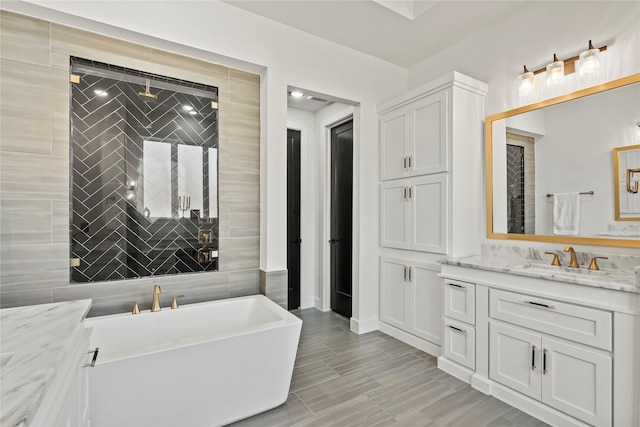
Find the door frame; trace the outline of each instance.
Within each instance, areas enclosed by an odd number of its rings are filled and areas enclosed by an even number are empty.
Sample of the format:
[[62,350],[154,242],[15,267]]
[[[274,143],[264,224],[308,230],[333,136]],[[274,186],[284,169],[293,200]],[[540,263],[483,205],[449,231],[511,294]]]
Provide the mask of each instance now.
[[[360,145],[359,118],[354,107],[350,106],[324,119],[320,124],[323,129],[323,139],[322,144],[324,152],[322,158],[323,162],[322,169],[322,197],[321,220],[322,228],[321,232],[322,264],[322,283],[320,299],[316,308],[322,311],[331,311],[330,254],[330,246],[328,241],[331,237],[331,196],[330,192],[331,186],[331,128],[353,119],[353,191],[352,200],[353,218],[357,220],[360,216],[359,207],[359,168]],[[356,261],[359,257],[359,230],[355,220],[352,229],[352,319],[357,319],[359,312],[358,306],[359,298],[359,265]]]

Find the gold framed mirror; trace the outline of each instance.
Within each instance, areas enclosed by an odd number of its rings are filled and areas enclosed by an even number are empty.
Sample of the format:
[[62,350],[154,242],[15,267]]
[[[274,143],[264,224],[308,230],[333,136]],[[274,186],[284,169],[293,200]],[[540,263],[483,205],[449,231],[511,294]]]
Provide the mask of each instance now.
[[[575,92],[487,117],[485,126],[487,237],[493,239],[535,241],[622,247],[640,247],[640,216],[624,215],[620,220],[619,203],[619,172],[615,164],[620,152],[633,152],[631,147],[639,144],[638,124],[640,117],[640,73]],[[577,207],[572,232],[560,235],[558,211],[567,196],[572,197]],[[640,163],[630,168],[630,188],[634,190],[640,178]]]
[[640,145],[634,145],[632,146],[620,147],[614,148],[614,171],[615,217],[616,221],[640,221],[640,194],[639,190],[640,172]]

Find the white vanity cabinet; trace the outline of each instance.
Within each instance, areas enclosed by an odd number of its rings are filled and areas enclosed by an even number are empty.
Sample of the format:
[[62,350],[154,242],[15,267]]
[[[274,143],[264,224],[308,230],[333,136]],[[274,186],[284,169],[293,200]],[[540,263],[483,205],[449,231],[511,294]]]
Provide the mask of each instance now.
[[[500,267],[487,266],[487,258],[473,257],[475,261],[463,261],[469,267],[445,260],[441,270],[444,281],[444,333],[443,353],[438,362],[439,368],[471,384],[474,388],[498,398],[552,425],[581,426],[587,425],[624,427],[640,425],[640,290],[632,285],[599,284],[593,281],[583,284],[551,278],[533,277],[509,272]],[[462,340],[448,324],[463,330],[468,334],[475,331],[474,356],[461,357]]]
[[443,174],[424,176],[408,180],[398,180],[381,183],[381,206],[381,244],[386,247],[415,250],[443,254],[447,252],[447,234],[448,228],[447,205],[447,176]]
[[[380,276],[381,280],[380,291],[380,321],[384,322],[380,328],[383,332],[389,333],[391,327],[421,339],[426,345],[416,345],[417,340],[412,340],[413,344],[425,351],[438,354],[441,343],[441,311],[442,293],[441,280],[438,276],[440,269],[438,265],[408,261],[403,259],[388,257],[381,257],[380,264]],[[412,338],[405,335],[405,340]]]
[[423,97],[408,104],[400,106],[380,115],[380,136],[381,152],[380,175],[382,180],[400,178],[418,175],[442,172],[447,171],[447,123],[446,118],[448,95],[447,91],[441,91]]
[[541,335],[523,328],[509,326],[493,322],[490,326],[490,378],[527,396],[540,401],[590,424],[599,426],[610,425],[612,412],[612,359],[610,355],[578,344]]
[[64,357],[65,362],[56,374],[56,378],[47,392],[29,427],[50,427],[55,426],[64,427],[68,426],[79,427],[90,427],[90,421],[88,386],[89,377],[88,372],[89,367],[85,366],[91,363],[92,353],[89,348],[90,331],[83,328],[75,333],[66,350]]
[[459,364],[464,367],[472,370],[475,369],[475,284],[453,280],[444,280],[444,334],[443,355],[449,360]]

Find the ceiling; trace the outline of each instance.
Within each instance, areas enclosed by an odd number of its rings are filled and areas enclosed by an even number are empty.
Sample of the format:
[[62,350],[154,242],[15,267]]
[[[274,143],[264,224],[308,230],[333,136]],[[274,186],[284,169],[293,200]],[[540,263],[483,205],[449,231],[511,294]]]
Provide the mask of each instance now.
[[422,0],[222,0],[234,6],[333,42],[371,55],[404,68],[409,68],[448,46],[473,34],[493,24],[526,5],[529,1],[445,0],[434,1]]

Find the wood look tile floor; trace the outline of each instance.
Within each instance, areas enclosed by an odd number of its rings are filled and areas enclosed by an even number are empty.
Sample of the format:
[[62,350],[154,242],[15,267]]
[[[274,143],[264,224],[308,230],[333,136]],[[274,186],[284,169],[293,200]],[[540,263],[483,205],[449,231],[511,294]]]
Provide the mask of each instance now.
[[288,400],[277,408],[232,424],[234,427],[255,426],[265,427],[280,426],[351,426],[438,427],[451,426],[474,427],[541,427],[547,424],[495,398],[485,395],[459,380],[438,369],[434,357],[378,331],[360,335],[350,332],[348,320],[332,311],[324,313],[313,309],[292,311],[304,321]]

